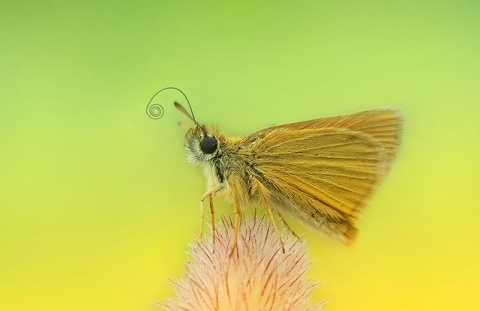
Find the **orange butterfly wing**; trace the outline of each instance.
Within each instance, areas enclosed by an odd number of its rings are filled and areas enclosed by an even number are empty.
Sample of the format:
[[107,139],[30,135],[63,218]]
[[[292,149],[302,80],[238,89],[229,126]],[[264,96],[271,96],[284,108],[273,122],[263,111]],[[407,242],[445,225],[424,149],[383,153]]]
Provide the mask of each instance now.
[[253,156],[249,162],[255,178],[270,191],[269,199],[271,204],[282,212],[286,212],[300,219],[314,228],[338,238],[347,243],[353,241],[356,235],[353,219],[358,217],[367,200],[384,178],[394,159],[400,142],[402,120],[399,112],[394,109],[379,109],[342,116],[325,118],[270,127],[247,136],[243,141],[243,145],[248,143]]

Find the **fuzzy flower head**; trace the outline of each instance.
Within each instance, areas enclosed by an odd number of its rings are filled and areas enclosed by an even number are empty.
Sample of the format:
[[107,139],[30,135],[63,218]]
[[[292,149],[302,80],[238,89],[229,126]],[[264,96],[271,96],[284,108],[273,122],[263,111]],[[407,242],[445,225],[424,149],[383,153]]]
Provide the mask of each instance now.
[[304,242],[288,232],[283,232],[282,236],[285,246],[285,253],[283,253],[280,241],[270,222],[256,217],[245,219],[240,226],[237,250],[230,256],[233,243],[233,224],[231,220],[223,219],[216,233],[216,240],[214,246],[211,236],[196,242],[191,246],[190,254],[192,258],[186,265],[186,273],[181,279],[173,281],[175,296],[158,305],[168,310],[224,311],[231,310],[239,311],[248,310],[296,310],[300,311],[321,310],[323,304],[312,302],[310,295],[316,283],[307,278],[306,274],[310,267]]

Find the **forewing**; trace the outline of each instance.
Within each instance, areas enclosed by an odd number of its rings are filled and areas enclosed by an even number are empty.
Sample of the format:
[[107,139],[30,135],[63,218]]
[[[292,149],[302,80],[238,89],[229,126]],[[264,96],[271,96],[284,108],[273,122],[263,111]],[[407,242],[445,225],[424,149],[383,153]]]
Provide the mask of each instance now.
[[388,170],[396,156],[397,150],[401,140],[403,121],[402,113],[398,109],[392,108],[382,108],[339,116],[328,117],[306,121],[275,126],[267,128],[252,134],[250,138],[257,137],[259,133],[266,135],[271,132],[279,130],[282,131],[287,130],[300,131],[306,129],[318,129],[331,128],[338,129],[342,128],[366,134],[376,141],[380,143],[386,152],[385,157],[387,168]]

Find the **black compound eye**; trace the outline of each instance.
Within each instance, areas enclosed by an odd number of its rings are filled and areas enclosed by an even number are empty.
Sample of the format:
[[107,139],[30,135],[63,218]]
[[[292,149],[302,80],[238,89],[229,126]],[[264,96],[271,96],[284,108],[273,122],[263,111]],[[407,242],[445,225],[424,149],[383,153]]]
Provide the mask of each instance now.
[[208,137],[203,138],[201,142],[200,143],[200,147],[202,151],[206,154],[211,154],[215,152],[217,148],[218,144],[218,143],[215,137],[211,136],[206,136]]

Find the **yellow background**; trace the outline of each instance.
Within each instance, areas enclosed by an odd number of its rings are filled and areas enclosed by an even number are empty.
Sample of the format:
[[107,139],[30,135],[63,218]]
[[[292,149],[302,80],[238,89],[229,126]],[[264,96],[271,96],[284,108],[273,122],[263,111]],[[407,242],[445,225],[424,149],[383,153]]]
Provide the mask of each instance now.
[[[185,162],[183,147],[184,130],[176,125],[177,120],[189,121],[171,106],[172,99],[185,100],[173,91],[160,97],[166,114],[159,122],[147,118],[144,108],[152,95],[163,86],[178,86],[188,94],[199,122],[213,123],[229,134],[243,135],[271,124],[279,124],[391,105],[402,108],[405,115],[404,143],[392,172],[372,200],[359,224],[360,236],[352,248],[307,232],[313,265],[310,275],[325,283],[313,291],[316,299],[329,301],[326,310],[480,310],[480,163],[480,2],[476,0],[444,1],[317,1],[53,1],[41,1],[11,1],[2,4],[0,15],[0,310],[158,310],[151,302],[172,294],[169,278],[181,277],[187,246],[198,232],[198,200],[204,189],[202,173]],[[219,198],[216,209],[228,215],[232,209]]]

